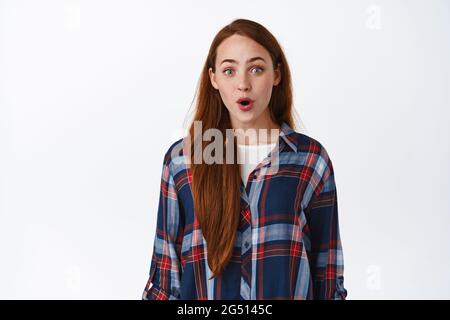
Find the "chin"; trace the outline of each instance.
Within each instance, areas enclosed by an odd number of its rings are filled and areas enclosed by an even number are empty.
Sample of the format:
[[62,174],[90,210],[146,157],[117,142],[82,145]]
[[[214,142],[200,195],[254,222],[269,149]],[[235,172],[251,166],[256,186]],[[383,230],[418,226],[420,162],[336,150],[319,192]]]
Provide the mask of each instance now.
[[238,109],[233,112],[229,112],[230,114],[237,122],[245,124],[251,124],[255,122],[255,120],[263,113],[258,110],[254,109],[247,111],[243,111],[238,108]]
[[240,114],[236,116],[235,115],[236,120],[240,122],[245,123],[253,122],[256,118],[254,114],[250,111],[251,112],[247,112],[244,114]]

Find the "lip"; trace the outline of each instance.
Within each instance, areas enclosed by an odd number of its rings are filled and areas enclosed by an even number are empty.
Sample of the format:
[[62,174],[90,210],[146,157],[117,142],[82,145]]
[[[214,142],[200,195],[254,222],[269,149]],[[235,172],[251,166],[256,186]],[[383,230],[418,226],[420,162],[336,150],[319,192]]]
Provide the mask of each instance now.
[[235,102],[239,103],[244,100],[247,100],[253,102],[255,101],[248,97],[241,97]]
[[[254,104],[254,100],[251,99],[247,97],[242,97],[238,99],[236,103],[240,109],[240,110],[244,111],[248,111],[252,109]],[[249,104],[244,106],[245,105],[240,104],[241,100],[242,101],[245,100],[249,101]]]

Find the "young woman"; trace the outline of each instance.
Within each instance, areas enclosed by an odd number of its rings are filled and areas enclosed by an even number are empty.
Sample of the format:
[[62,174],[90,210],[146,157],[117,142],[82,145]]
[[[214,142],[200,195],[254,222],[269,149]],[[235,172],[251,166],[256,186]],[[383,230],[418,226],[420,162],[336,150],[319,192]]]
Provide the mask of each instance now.
[[[332,163],[324,147],[316,140],[294,130],[291,79],[286,58],[278,42],[264,26],[250,20],[238,19],[221,29],[212,42],[201,76],[196,111],[188,136],[173,143],[166,152],[163,163],[156,233],[149,276],[141,299],[346,299],[347,291],[343,285],[343,255],[339,231],[337,197]],[[215,133],[214,144],[222,147],[211,152],[212,138],[205,133],[210,130]],[[244,155],[252,154],[255,161],[241,163]],[[205,154],[210,156],[221,161],[205,161]],[[247,134],[249,130],[258,131],[256,135]]]

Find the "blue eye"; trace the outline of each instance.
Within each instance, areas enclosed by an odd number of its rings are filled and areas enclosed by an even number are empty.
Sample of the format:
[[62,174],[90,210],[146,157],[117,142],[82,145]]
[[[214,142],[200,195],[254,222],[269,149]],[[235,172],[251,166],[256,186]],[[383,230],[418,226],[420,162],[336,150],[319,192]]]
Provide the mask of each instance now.
[[231,71],[231,69],[225,69],[224,72],[226,75],[230,75],[225,72],[227,71]]
[[260,67],[256,67],[252,70],[256,69],[260,69],[262,71],[258,72],[258,73],[262,72],[264,69]]
[[[261,67],[257,66],[253,68],[252,71],[256,69],[262,70],[260,71],[255,73],[261,73],[264,69]],[[232,71],[232,69],[228,68],[223,71],[225,74],[226,75],[232,75],[229,73],[226,72],[228,71]]]

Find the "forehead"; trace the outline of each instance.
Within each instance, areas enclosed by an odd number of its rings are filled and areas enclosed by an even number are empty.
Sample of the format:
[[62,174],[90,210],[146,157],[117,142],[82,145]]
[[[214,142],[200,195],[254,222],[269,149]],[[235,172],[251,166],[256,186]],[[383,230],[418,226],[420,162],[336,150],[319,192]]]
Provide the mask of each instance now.
[[217,50],[217,54],[216,63],[220,63],[224,59],[232,59],[236,60],[240,63],[244,63],[247,59],[255,56],[259,56],[263,57],[266,61],[270,61],[270,55],[268,51],[262,46],[258,43],[252,39],[244,36],[238,35],[232,35],[226,39],[218,46]]

